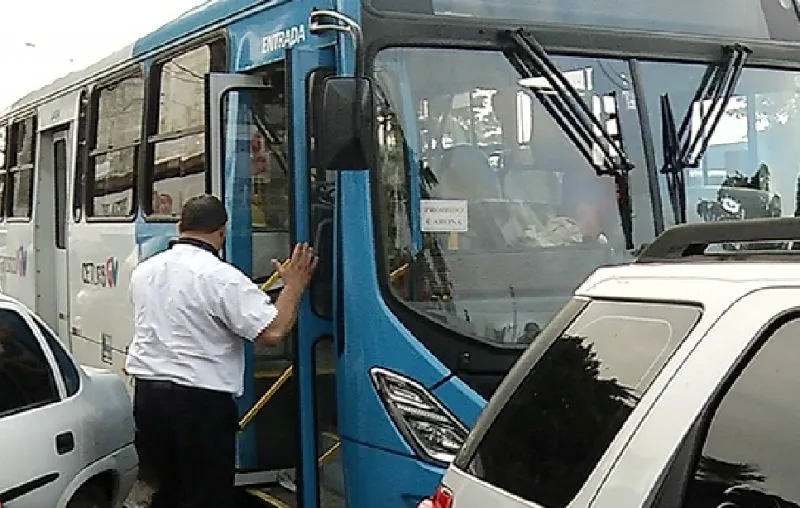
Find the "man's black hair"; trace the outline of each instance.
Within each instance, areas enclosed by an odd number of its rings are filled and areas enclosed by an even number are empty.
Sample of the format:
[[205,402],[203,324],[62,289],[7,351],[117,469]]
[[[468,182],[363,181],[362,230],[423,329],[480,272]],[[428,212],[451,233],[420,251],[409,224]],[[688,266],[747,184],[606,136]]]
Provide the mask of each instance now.
[[228,217],[224,204],[215,196],[205,194],[193,197],[187,200],[182,209],[180,224],[181,232],[211,233],[218,230],[227,224]]

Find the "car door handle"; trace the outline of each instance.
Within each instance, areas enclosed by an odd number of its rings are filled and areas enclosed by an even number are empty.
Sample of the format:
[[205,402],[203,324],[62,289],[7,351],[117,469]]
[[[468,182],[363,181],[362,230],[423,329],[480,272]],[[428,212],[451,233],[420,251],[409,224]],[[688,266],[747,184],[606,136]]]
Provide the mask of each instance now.
[[75,447],[75,442],[73,433],[71,431],[67,431],[56,436],[56,450],[59,455],[63,455],[72,451]]

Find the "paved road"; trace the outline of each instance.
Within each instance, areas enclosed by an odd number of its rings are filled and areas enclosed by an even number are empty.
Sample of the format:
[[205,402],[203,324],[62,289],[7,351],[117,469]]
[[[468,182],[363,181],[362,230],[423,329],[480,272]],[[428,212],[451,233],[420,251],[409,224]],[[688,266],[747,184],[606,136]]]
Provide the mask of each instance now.
[[128,497],[124,505],[124,508],[149,508],[150,504],[150,497],[152,493],[152,489],[148,485],[138,480],[131,493]]

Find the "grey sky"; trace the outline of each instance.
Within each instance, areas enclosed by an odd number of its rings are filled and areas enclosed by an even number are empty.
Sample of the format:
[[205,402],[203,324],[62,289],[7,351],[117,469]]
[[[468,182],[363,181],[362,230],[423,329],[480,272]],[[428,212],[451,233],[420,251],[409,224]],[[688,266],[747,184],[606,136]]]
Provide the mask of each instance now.
[[122,47],[203,1],[199,0],[138,0],[134,2],[123,0],[30,0],[19,2],[0,0],[0,18],[5,21],[0,32],[0,67],[5,71],[0,83],[0,111],[19,97],[73,70],[79,69]]

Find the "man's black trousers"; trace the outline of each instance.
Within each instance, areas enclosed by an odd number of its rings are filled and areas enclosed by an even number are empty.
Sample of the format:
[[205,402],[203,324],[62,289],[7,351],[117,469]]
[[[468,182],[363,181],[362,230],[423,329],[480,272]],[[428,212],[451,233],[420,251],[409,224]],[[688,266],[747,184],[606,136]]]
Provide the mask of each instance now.
[[235,470],[235,439],[238,426],[238,413],[232,394],[197,388],[187,387],[168,382],[137,379],[135,384],[134,413],[136,428],[136,446],[140,461],[141,477],[156,488],[151,508],[232,508]]

